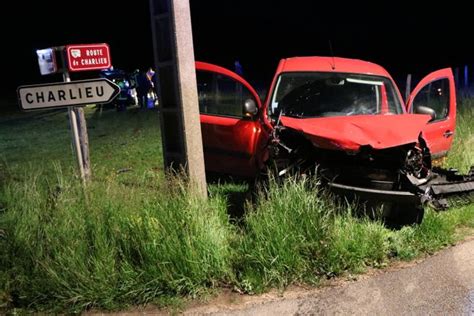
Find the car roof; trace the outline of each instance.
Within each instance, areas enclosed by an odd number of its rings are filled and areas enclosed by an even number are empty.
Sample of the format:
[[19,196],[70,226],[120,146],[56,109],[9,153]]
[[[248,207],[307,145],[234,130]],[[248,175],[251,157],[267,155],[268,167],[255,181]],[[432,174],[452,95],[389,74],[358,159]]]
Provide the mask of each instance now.
[[285,72],[308,72],[312,71],[327,72],[352,73],[383,76],[391,78],[390,74],[382,67],[374,63],[369,62],[357,59],[353,59],[337,57],[315,56],[310,57],[295,57],[283,59],[281,60],[277,71],[278,73]]

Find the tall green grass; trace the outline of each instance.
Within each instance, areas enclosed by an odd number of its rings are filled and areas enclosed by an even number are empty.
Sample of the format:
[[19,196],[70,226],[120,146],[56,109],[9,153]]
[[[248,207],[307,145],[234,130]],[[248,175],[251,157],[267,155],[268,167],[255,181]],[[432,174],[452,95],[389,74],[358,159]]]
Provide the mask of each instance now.
[[464,99],[458,106],[456,130],[452,148],[449,153],[445,165],[447,167],[454,167],[459,169],[465,173],[474,163],[474,123],[473,125],[474,117],[474,100],[470,99]]
[[234,232],[228,220],[224,201],[219,197],[203,199],[191,188],[179,180],[164,185],[160,182],[158,191],[154,193],[111,183],[93,184],[84,190],[80,184],[73,181],[67,181],[59,174],[55,181],[41,179],[41,174],[36,174],[25,182],[9,182],[2,188],[1,199],[7,208],[0,217],[0,225],[3,235],[0,240],[0,289],[4,305],[72,311],[79,311],[92,306],[109,309],[126,304],[141,304],[162,297],[173,297],[177,295],[197,295],[207,288],[215,287],[232,279],[231,263],[232,255],[230,244]]
[[[427,208],[423,224],[405,227],[400,230],[389,229],[380,222],[354,216],[352,205],[337,205],[320,190],[317,184],[309,180],[300,180],[290,179],[281,186],[272,186],[266,194],[261,195],[257,205],[251,208],[245,218],[245,224],[239,245],[239,252],[234,268],[240,290],[250,293],[260,293],[272,287],[284,287],[293,283],[317,283],[325,279],[344,274],[354,274],[363,272],[370,268],[380,268],[386,266],[391,260],[410,260],[419,256],[433,253],[446,246],[453,244],[474,228],[474,209],[473,204],[439,213]],[[471,229],[463,232],[458,229],[462,227]]]
[[283,287],[293,282],[318,282],[321,278],[331,277],[346,271],[361,271],[366,266],[381,266],[387,259],[387,248],[386,241],[389,231],[380,223],[352,217],[352,205],[339,205],[322,190],[318,183],[313,180],[291,178],[280,186],[271,184],[268,190],[260,194],[259,200],[255,207],[251,207],[245,219],[246,224],[240,248],[239,261],[236,269],[243,290],[250,292],[259,292],[271,286]]
[[320,197],[318,184],[302,179],[290,179],[280,187],[273,182],[265,192],[261,192],[257,203],[254,207],[250,206],[245,219],[245,229],[239,249],[239,260],[236,265],[241,284],[247,292],[258,292],[270,286],[285,286],[295,280],[312,279],[308,272],[317,272],[323,261],[329,237],[329,219],[333,214],[333,205],[330,200]]
[[[155,169],[157,162],[153,160],[160,150],[155,147],[152,129],[140,129],[141,119],[151,123],[153,119],[147,116],[121,117],[114,114],[112,122],[94,121],[91,137],[97,141],[94,162],[97,178],[85,189],[74,176],[69,159],[60,160],[62,165],[25,163],[23,149],[39,162],[39,155],[21,147],[16,151],[3,155],[0,165],[0,311],[15,307],[60,312],[78,312],[89,308],[114,309],[131,304],[139,304],[177,297],[194,297],[220,286],[232,287],[248,293],[258,293],[273,287],[284,287],[293,283],[315,283],[335,276],[362,272],[371,267],[383,267],[393,260],[407,260],[434,252],[457,241],[474,228],[474,208],[472,204],[439,213],[427,209],[422,225],[405,227],[396,231],[388,229],[379,222],[354,216],[351,205],[337,203],[323,192],[315,179],[289,179],[281,185],[271,184],[254,202],[242,207],[236,207],[246,196],[243,185],[219,185],[211,187],[209,199],[202,199],[185,180],[165,181]],[[473,131],[474,109],[467,103],[460,107],[455,144],[446,163],[464,170],[474,163]],[[9,148],[29,129],[18,126],[10,132],[3,126],[0,148]],[[104,134],[114,136],[113,130],[123,124],[134,127],[121,137],[106,140]],[[245,208],[244,217],[229,221],[229,208],[234,208],[235,215]],[[56,139],[53,132],[50,139],[43,139],[45,148]],[[118,172],[122,167],[134,170],[126,173]],[[52,146],[52,150],[59,155],[59,148]]]

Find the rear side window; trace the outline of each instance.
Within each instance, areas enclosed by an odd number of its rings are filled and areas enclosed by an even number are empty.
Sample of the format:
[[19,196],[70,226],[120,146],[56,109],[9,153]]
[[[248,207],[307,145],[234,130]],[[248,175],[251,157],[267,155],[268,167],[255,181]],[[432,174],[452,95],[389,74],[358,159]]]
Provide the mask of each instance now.
[[203,114],[221,116],[236,117],[240,118],[243,117],[243,105],[246,99],[254,99],[252,94],[244,85],[230,77],[216,73],[204,71],[197,71],[197,80],[199,103],[200,113]]
[[423,106],[428,107],[434,110],[436,115],[435,121],[446,119],[449,114],[450,95],[449,82],[450,81],[446,78],[437,80],[430,83],[422,88],[415,97],[412,105],[412,109],[414,109],[418,106]]

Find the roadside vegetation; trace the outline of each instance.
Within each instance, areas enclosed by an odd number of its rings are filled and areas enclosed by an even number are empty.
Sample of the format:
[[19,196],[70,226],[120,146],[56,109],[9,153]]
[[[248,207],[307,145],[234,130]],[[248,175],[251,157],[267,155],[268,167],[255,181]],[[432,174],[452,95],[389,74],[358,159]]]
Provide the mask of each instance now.
[[[224,287],[251,294],[296,283],[317,284],[333,277],[360,273],[369,268],[381,268],[396,260],[408,260],[433,253],[464,238],[474,227],[474,204],[462,205],[439,214],[427,208],[423,224],[396,230],[387,229],[380,222],[353,216],[353,205],[336,201],[322,191],[316,180],[290,179],[282,185],[270,184],[251,204],[233,199],[231,195],[245,196],[246,185],[233,184],[212,184],[208,200],[198,197],[193,187],[177,176],[171,181],[164,181],[157,112],[121,112],[105,111],[101,114],[89,108],[88,121],[94,181],[85,189],[76,177],[66,116],[65,112],[51,112],[33,116],[25,115],[0,118],[0,312],[15,309],[60,312],[79,312],[90,308],[116,309],[144,303],[167,304],[181,298],[196,298]],[[474,108],[468,100],[459,109],[456,141],[446,164],[466,171],[474,162]],[[245,215],[237,219],[227,211],[240,203]]]
[[457,127],[453,146],[445,162],[445,167],[453,167],[457,168],[463,172],[467,172],[472,165],[474,165],[474,126],[473,122],[474,118],[474,99],[466,99],[458,103],[457,118]]

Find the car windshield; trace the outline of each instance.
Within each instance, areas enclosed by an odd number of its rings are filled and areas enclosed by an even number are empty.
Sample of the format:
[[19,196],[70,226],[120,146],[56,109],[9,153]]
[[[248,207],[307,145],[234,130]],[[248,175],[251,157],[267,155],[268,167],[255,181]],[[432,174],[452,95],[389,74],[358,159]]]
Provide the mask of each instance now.
[[311,73],[285,73],[280,75],[273,93],[269,110],[271,115],[283,115],[301,118],[318,117],[359,115],[392,114],[399,114],[403,113],[400,101],[390,79],[384,77],[365,75],[341,73],[331,73],[313,72]]

